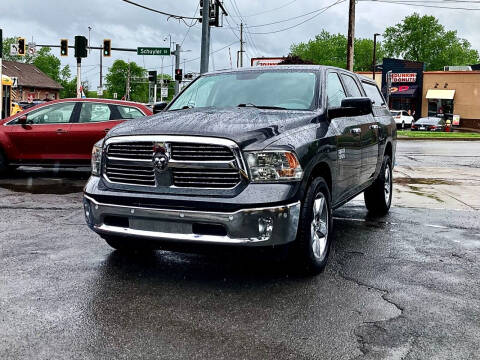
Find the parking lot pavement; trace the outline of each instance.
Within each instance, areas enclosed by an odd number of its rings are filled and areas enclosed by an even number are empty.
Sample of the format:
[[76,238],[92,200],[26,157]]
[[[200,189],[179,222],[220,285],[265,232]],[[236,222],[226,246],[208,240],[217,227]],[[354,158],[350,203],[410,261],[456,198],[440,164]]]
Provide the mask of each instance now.
[[[196,358],[355,359],[476,359],[480,351],[480,289],[478,275],[480,268],[480,212],[473,210],[427,209],[415,203],[393,207],[389,215],[381,219],[370,218],[361,202],[353,201],[335,212],[333,252],[326,272],[314,278],[302,278],[293,273],[270,253],[262,254],[232,251],[210,255],[179,254],[159,251],[149,256],[124,256],[112,250],[84,225],[79,192],[88,173],[76,170],[53,173],[44,170],[30,169],[17,172],[13,179],[0,180],[0,266],[0,359],[43,359],[156,358],[175,359]],[[411,164],[403,159],[400,143],[397,166],[407,168]],[[432,173],[408,173],[403,177],[428,178]],[[424,168],[441,167],[427,164]]]

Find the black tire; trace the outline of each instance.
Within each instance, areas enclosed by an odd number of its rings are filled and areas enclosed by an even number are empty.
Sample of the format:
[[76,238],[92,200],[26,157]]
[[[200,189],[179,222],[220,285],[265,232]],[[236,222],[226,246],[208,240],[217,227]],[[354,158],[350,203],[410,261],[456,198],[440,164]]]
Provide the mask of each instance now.
[[392,200],[393,186],[391,158],[385,154],[380,172],[377,178],[371,186],[365,190],[364,194],[365,204],[370,214],[380,216],[386,215],[390,208]]
[[[329,189],[327,184],[323,178],[319,177],[313,180],[308,189],[301,208],[297,238],[294,244],[293,253],[294,267],[305,275],[315,275],[321,273],[325,268],[327,264],[331,242],[331,236],[333,224],[332,218],[331,197]],[[323,198],[321,213],[317,212],[317,217],[314,225],[314,205],[320,203]],[[317,237],[313,238],[315,229],[317,229]],[[320,237],[318,234],[325,235]]]
[[101,237],[106,241],[106,243],[114,249],[123,253],[127,253],[132,254],[142,252],[150,252],[155,250],[155,248],[150,242],[137,239],[127,238],[128,237],[107,236],[105,235]]

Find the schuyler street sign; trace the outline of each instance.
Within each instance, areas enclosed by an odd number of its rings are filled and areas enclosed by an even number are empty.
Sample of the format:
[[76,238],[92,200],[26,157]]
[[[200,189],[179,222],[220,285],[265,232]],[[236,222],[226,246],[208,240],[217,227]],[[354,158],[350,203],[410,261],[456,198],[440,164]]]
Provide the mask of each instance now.
[[169,56],[170,54],[170,48],[150,47],[138,47],[137,50],[137,54],[140,55],[154,55]]

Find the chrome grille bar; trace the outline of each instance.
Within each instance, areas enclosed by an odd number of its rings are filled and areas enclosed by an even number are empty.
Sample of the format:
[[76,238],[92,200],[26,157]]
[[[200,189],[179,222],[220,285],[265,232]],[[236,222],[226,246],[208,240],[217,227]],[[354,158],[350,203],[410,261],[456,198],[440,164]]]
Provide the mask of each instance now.
[[[226,189],[234,188],[241,182],[246,173],[245,166],[238,147],[232,140],[208,137],[176,136],[158,135],[159,136],[140,135],[136,136],[116,137],[107,139],[105,143],[106,155],[105,171],[104,176],[107,181],[129,185],[144,186],[168,186],[166,185],[157,185],[157,177],[161,174],[155,172],[153,165],[154,148],[155,143],[168,144],[171,159],[168,164],[168,170],[171,175],[171,187]],[[158,183],[165,184],[163,180]]]

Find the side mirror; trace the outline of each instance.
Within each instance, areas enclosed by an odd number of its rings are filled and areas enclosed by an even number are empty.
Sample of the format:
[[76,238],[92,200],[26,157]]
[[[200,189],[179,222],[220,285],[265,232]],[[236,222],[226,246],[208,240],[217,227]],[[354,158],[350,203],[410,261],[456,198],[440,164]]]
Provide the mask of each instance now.
[[366,115],[372,113],[372,102],[370,98],[366,97],[353,97],[349,98],[342,99],[341,107],[332,108],[328,110],[328,115],[329,119],[332,119],[340,117],[349,117]]
[[27,117],[28,116],[24,115],[20,117],[19,117],[17,121],[19,122],[17,123],[23,126],[27,124]]
[[164,110],[168,104],[167,102],[158,102],[153,105],[153,113],[155,114],[160,112]]

